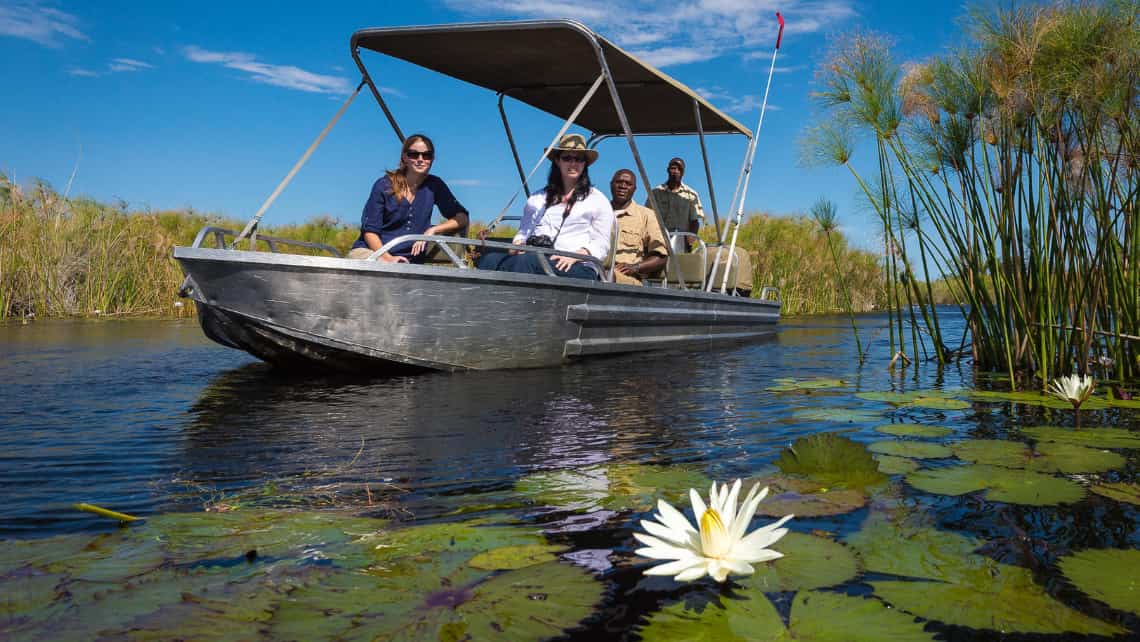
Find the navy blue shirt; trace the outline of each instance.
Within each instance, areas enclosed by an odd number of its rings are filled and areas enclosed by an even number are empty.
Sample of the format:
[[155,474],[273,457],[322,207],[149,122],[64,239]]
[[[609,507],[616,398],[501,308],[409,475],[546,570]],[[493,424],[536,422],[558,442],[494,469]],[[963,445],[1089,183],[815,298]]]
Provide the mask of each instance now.
[[[422,234],[431,226],[433,207],[438,207],[443,216],[450,219],[460,213],[466,213],[466,209],[459,203],[445,183],[435,175],[428,175],[418,189],[413,202],[394,196],[391,181],[386,174],[375,182],[370,195],[363,209],[361,224],[361,234],[353,245],[353,249],[368,247],[364,240],[364,232],[372,232],[379,236],[383,244],[401,235]],[[415,263],[421,263],[425,258],[425,252],[415,257],[410,254],[412,246],[410,242],[398,245],[388,252],[393,256],[402,256]]]

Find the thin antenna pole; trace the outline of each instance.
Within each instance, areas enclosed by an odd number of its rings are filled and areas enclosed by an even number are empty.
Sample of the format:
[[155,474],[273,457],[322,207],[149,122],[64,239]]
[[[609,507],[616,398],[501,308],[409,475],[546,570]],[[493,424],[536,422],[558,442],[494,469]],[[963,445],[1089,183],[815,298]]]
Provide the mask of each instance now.
[[779,28],[776,45],[773,53],[760,113],[759,120],[745,166],[743,183],[738,202],[732,237],[720,290],[722,294],[726,292],[729,271],[728,266],[734,254],[740,226],[742,222],[745,201],[758,139],[766,110],[766,107],[778,52],[781,44],[785,23],[781,14],[777,11],[776,16],[779,24]]

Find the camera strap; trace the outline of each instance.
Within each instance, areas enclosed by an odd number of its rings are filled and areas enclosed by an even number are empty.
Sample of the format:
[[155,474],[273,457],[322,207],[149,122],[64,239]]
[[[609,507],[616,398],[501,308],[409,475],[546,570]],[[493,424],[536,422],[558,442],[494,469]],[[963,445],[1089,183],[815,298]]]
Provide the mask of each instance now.
[[571,212],[573,204],[577,201],[572,199],[567,205],[562,215],[562,220],[551,243],[552,250],[556,242],[567,219]]

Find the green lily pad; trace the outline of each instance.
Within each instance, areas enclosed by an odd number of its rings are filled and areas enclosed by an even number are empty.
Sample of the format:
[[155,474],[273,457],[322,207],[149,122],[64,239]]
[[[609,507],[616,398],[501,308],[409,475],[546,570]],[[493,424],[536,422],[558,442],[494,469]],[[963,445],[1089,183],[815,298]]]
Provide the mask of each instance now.
[[481,553],[470,560],[469,564],[474,568],[486,570],[512,570],[547,562],[556,561],[558,553],[564,552],[566,548],[562,546],[541,544],[502,547]]
[[588,512],[603,509],[616,511],[627,510],[645,511],[652,508],[660,498],[674,504],[686,499],[690,488],[707,489],[712,481],[697,468],[683,465],[664,466],[629,464],[614,464],[606,466],[593,466],[579,469],[544,472],[527,476],[516,483],[516,491],[530,498],[537,503],[575,511]]
[[1126,632],[1121,628],[1085,615],[1054,599],[1035,583],[1029,569],[998,564],[987,572],[958,577],[954,583],[922,581],[870,581],[875,593],[897,608],[927,619],[940,621],[952,625],[1008,633],[1075,634],[1111,636]]
[[1108,549],[1091,549],[1074,553],[1059,559],[1059,565],[1063,573],[1078,589],[1115,609],[1140,615],[1140,550]]
[[856,397],[864,400],[889,403],[895,405],[900,405],[908,403],[918,396],[914,393],[904,393],[884,391],[874,391],[872,392],[861,392],[854,395]]
[[1140,432],[1114,428],[1083,428],[1079,429],[1050,426],[1041,426],[1021,429],[1022,434],[1037,441],[1064,443],[1100,448],[1140,449]]
[[911,441],[882,441],[873,443],[868,446],[869,451],[881,454],[918,459],[934,459],[945,458],[953,456],[952,451],[944,445],[925,442]]
[[956,533],[923,526],[911,526],[886,519],[879,515],[871,515],[865,522],[861,530],[847,537],[845,541],[858,553],[867,571],[871,572],[942,581],[954,581],[964,577],[984,575],[998,564],[994,560],[974,553],[984,542]]
[[891,435],[903,437],[915,437],[919,438],[928,437],[932,438],[943,437],[952,434],[954,431],[947,427],[918,424],[911,424],[904,423],[900,424],[885,424],[874,427],[876,431]]
[[918,471],[908,474],[905,480],[914,487],[925,492],[946,495],[959,495],[980,490],[987,489],[985,497],[989,500],[1016,504],[1042,506],[1076,502],[1084,497],[1085,489],[1070,480],[1030,471],[983,465],[965,465]]
[[945,410],[955,410],[969,408],[971,404],[961,400],[952,398],[942,391],[932,390],[901,392],[868,392],[858,393],[854,396],[866,400],[884,402],[897,406],[914,407]]
[[[993,402],[1008,402],[1025,405],[1057,409],[1072,410],[1072,403],[1053,396],[1034,391],[1003,392],[997,391],[983,391],[976,390],[965,393],[969,398],[976,401]],[[1108,408],[1110,404],[1097,397],[1091,397],[1081,404],[1081,410],[1091,410]]]
[[1099,495],[1118,501],[1140,506],[1140,484],[1118,483],[1102,483],[1091,486],[1089,490]]
[[860,488],[884,482],[886,478],[878,469],[878,464],[863,445],[835,433],[817,433],[797,440],[782,452],[775,464],[783,473],[807,476],[829,486],[837,485],[852,488]]
[[965,461],[982,464],[1019,468],[1025,467],[1032,456],[1031,451],[1025,443],[1003,440],[971,439],[953,444],[950,447],[956,457]]
[[603,586],[582,569],[554,561],[500,574],[472,587],[454,590],[452,595],[442,597],[434,604],[430,596],[425,606],[417,609],[395,635],[385,639],[402,640],[438,639],[443,640],[540,640],[558,636],[592,614],[603,593]]
[[923,631],[924,624],[915,622],[914,618],[893,610],[877,600],[825,592],[801,591],[793,599],[789,621],[789,628],[785,628],[778,613],[768,600],[757,594],[750,599],[724,600],[693,609],[683,602],[669,605],[651,616],[648,624],[639,631],[643,640],[650,642],[680,640],[706,642],[761,642],[795,640],[802,642],[830,642],[840,640],[847,642],[911,641],[920,642],[934,639],[933,635]]
[[881,454],[874,456],[879,463],[879,468],[880,472],[890,475],[899,474],[906,474],[914,471],[920,468],[919,462],[908,458]]
[[363,566],[388,567],[391,560],[450,552],[476,554],[504,547],[545,545],[547,540],[537,531],[527,527],[486,525],[478,521],[471,522],[426,524],[391,530],[360,538],[351,546],[341,548],[345,553],[329,552],[330,557],[346,568],[354,568]]
[[823,378],[807,380],[799,380],[792,378],[779,378],[774,380],[777,385],[767,387],[765,390],[775,392],[799,392],[813,390],[832,388],[839,388],[847,386],[847,382],[841,379],[831,378]]
[[1023,443],[1000,440],[967,440],[953,445],[952,449],[960,459],[976,463],[1026,469],[1037,472],[1085,473],[1100,472],[1123,467],[1126,459],[1116,453],[1066,443],[1040,442],[1035,451]]
[[843,423],[868,423],[881,420],[883,416],[879,413],[865,410],[825,407],[821,408],[801,409],[792,413],[794,417],[801,420]]
[[924,397],[917,397],[905,406],[937,410],[961,410],[971,408],[971,403],[962,400],[940,397],[922,396]]
[[1140,397],[1135,397],[1126,400],[1118,398],[1111,388],[1109,390],[1105,402],[1109,405],[1113,407],[1140,409]]
[[859,566],[856,556],[848,547],[829,539],[790,531],[771,548],[785,554],[782,558],[766,563],[755,565],[755,574],[737,579],[741,585],[764,592],[796,591],[837,586],[853,579],[859,574]]
[[795,515],[801,517],[809,517],[835,515],[853,511],[864,506],[868,499],[861,490],[823,487],[820,482],[809,479],[801,479],[779,476],[775,476],[762,481],[769,487],[769,495],[758,505],[757,515],[773,517],[781,517],[787,515]]

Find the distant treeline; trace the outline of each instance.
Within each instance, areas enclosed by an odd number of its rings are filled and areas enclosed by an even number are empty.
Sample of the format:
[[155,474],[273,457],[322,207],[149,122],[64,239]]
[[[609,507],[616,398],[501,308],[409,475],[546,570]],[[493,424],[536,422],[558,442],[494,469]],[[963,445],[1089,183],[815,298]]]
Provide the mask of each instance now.
[[[178,316],[192,313],[192,305],[178,305],[177,291],[183,276],[171,252],[176,245],[190,245],[199,230],[209,224],[239,231],[245,222],[188,210],[164,211],[132,211],[124,205],[105,204],[88,198],[66,198],[41,181],[24,189],[0,173],[0,318],[102,317],[111,316]],[[843,310],[825,238],[809,218],[758,215],[750,217],[741,228],[738,244],[751,254],[757,295],[764,284],[779,287],[786,315],[829,313]],[[848,247],[843,237],[838,237],[840,272],[846,276],[856,312],[881,308],[885,299],[880,257]],[[358,235],[358,227],[320,215],[302,224],[263,227],[261,234],[322,243],[347,250]],[[479,224],[473,224],[471,234],[477,233]],[[710,227],[702,235],[713,238]]]

